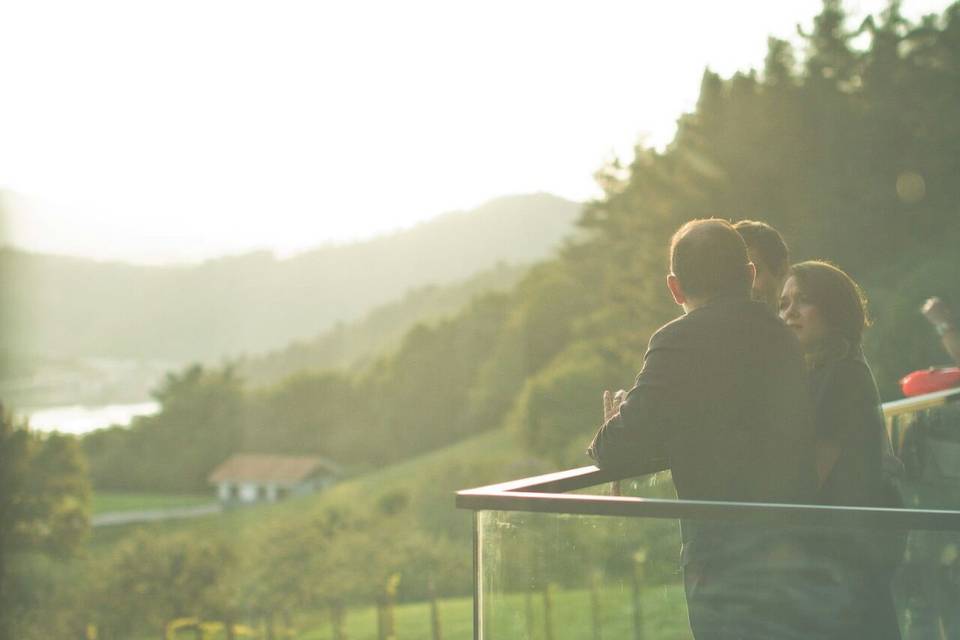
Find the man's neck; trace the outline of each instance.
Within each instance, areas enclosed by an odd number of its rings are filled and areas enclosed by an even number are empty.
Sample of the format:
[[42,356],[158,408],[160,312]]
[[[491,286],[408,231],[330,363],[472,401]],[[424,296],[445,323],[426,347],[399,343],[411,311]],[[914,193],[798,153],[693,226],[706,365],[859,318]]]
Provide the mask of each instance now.
[[746,293],[742,294],[734,292],[716,294],[716,295],[708,297],[687,297],[685,301],[682,305],[685,313],[689,313],[694,310],[703,307],[720,300],[738,298],[749,299],[749,294]]

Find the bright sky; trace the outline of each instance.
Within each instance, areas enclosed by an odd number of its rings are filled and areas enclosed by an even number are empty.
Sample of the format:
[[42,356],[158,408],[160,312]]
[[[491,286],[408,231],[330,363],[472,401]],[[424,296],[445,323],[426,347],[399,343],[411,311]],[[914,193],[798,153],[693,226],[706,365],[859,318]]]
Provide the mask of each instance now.
[[[264,247],[285,255],[331,241],[342,242],[406,227],[449,210],[470,208],[498,195],[545,190],[578,201],[598,194],[591,174],[615,154],[627,158],[639,138],[660,146],[672,138],[676,117],[693,106],[704,66],[726,74],[762,64],[768,35],[793,38],[797,21],[809,26],[820,0],[524,1],[389,1],[311,2],[219,0],[85,1],[5,0],[0,9],[0,180],[15,243],[33,250],[145,262],[192,260]],[[948,1],[906,0],[905,12],[910,16],[944,9]],[[882,8],[884,0],[861,0],[846,3],[857,15]]]

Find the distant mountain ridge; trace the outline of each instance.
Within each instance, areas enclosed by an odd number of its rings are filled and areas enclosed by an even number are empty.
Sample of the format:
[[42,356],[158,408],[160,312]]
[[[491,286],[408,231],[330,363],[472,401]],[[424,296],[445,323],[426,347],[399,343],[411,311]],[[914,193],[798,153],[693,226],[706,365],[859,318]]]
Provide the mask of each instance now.
[[339,324],[312,338],[293,342],[282,349],[245,358],[238,363],[239,374],[249,386],[266,386],[282,382],[287,377],[301,372],[340,369],[360,370],[399,344],[403,336],[417,323],[430,323],[459,312],[477,296],[509,290],[528,272],[529,268],[500,263],[492,268],[478,273],[465,280],[445,285],[430,285],[408,291],[403,298],[375,308],[361,319],[348,324]]
[[499,198],[467,212],[445,214],[401,232],[353,244],[321,248],[279,261],[266,251],[222,258],[191,266],[142,266],[27,253],[11,248],[0,249],[0,326],[0,348],[12,352],[67,356],[99,356],[177,360],[207,360],[277,349],[297,340],[315,336],[339,322],[351,322],[377,306],[400,298],[412,288],[456,282],[499,263],[524,264],[543,259],[573,232],[581,205],[543,193]]

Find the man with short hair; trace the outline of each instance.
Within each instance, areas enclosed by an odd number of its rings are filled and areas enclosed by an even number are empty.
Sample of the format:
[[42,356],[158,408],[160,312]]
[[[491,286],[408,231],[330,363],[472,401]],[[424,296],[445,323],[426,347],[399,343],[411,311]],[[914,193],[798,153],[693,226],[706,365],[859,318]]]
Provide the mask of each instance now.
[[[673,235],[667,288],[685,314],[660,328],[651,339],[634,387],[628,392],[618,392],[609,417],[599,429],[587,452],[600,466],[638,475],[666,468],[671,469],[678,496],[682,500],[744,501],[772,503],[812,503],[816,489],[813,431],[801,354],[796,338],[765,305],[749,299],[754,273],[743,239],[727,221],[712,219],[687,222]],[[746,616],[722,604],[724,576],[757,547],[750,527],[704,521],[681,522],[683,567],[691,627],[697,639],[742,637]]]
[[733,225],[745,242],[750,260],[755,266],[756,272],[752,289],[752,299],[762,302],[775,312],[778,310],[780,296],[789,266],[789,249],[778,231],[767,223],[750,220],[741,220]]

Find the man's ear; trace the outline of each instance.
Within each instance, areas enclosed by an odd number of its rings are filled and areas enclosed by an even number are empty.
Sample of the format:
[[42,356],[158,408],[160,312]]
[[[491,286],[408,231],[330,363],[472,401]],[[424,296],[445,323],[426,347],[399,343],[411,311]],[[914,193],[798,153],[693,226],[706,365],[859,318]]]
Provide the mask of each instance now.
[[671,293],[676,304],[681,305],[681,306],[688,301],[683,291],[678,278],[671,272],[667,277],[667,286]]
[[757,272],[756,265],[752,261],[747,263],[747,267],[749,272],[749,280],[751,288],[753,287],[756,277]]

